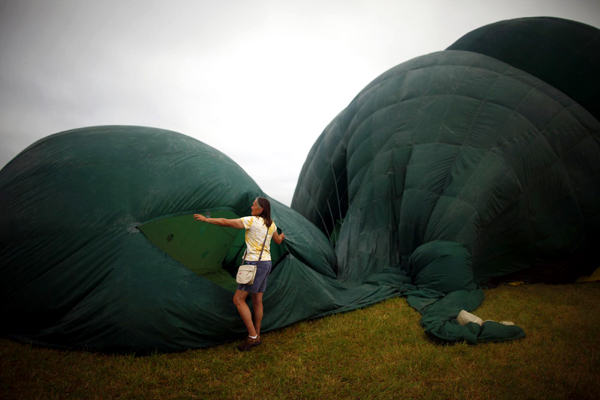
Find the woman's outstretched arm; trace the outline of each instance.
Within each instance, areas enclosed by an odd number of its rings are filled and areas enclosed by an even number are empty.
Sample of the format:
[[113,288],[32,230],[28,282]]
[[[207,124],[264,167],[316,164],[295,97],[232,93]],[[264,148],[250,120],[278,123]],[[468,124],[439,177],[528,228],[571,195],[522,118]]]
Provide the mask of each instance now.
[[198,221],[204,222],[216,225],[228,227],[239,229],[245,229],[241,219],[237,219],[215,218],[208,218],[201,214],[194,214],[194,219]]

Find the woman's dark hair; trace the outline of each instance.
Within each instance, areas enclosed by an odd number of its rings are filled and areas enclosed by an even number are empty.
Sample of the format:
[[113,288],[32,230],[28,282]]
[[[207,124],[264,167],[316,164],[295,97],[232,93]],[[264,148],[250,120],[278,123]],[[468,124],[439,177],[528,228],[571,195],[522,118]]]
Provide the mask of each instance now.
[[265,198],[261,197],[257,197],[257,201],[258,205],[262,208],[262,212],[259,216],[263,218],[266,225],[268,229],[270,227],[272,223],[271,214],[270,201]]

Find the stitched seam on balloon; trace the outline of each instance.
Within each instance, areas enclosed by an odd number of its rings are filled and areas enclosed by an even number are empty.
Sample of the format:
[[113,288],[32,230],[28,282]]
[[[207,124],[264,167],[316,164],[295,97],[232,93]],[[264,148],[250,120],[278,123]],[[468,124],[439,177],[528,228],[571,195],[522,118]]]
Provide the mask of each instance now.
[[[473,117],[470,125],[458,151],[457,151],[451,164],[446,173],[446,179],[440,195],[444,193],[448,187],[450,182],[449,181],[452,176],[452,173],[456,165],[456,161],[462,150],[466,147],[465,145],[472,131],[472,129],[487,99],[499,80],[511,69],[510,66],[496,77],[493,83],[489,88],[479,105],[477,112]],[[434,205],[425,225],[424,238],[427,234],[432,216],[439,203],[440,198],[439,196]],[[442,120],[437,142],[439,143],[442,127],[444,126],[444,122]],[[461,77],[462,78],[469,68],[468,66]],[[457,90],[460,83],[460,79],[455,90]],[[466,228],[462,228],[458,233],[462,232]],[[458,199],[460,192],[459,192],[456,197]],[[450,105],[448,107],[449,110]]]
[[[519,181],[521,192],[513,201],[507,204],[501,209],[496,214],[494,217],[489,219],[486,224],[479,227],[481,229],[485,229],[491,225],[495,221],[505,212],[530,190],[537,184],[537,182],[545,176],[547,172],[542,174],[541,174],[525,188],[521,186]],[[585,138],[572,147],[569,151],[573,150],[574,148],[578,146],[590,137],[589,133]],[[572,187],[571,195],[577,200],[577,196],[575,192],[576,188],[580,187],[581,185],[577,187]],[[517,177],[517,175],[514,169],[514,164],[505,163],[513,172]],[[547,171],[559,161],[563,160],[558,157],[549,167],[546,171]],[[532,215],[528,216],[528,220],[530,220],[539,213],[543,209],[538,209],[538,211]],[[490,152],[490,153],[504,161],[507,161],[498,154]],[[547,205],[548,207],[566,196],[563,196]],[[500,182],[503,182],[510,175],[505,175]],[[583,218],[583,213],[580,206],[580,216]],[[576,203],[581,206],[579,202]],[[521,157],[517,160],[520,161]],[[548,208],[547,206],[544,210]]]
[[[519,81],[534,88],[539,87],[542,80],[536,77],[502,62],[500,62],[508,67],[502,72],[475,66],[471,66],[474,61],[470,65],[458,64],[444,64],[443,67],[448,66],[464,67],[463,76],[466,69],[481,70],[494,73],[499,74],[498,78],[505,75],[508,71],[514,71],[520,73],[514,76],[506,75],[507,78]],[[454,94],[441,94],[420,96],[395,102],[386,106],[379,108],[367,116],[351,130],[354,131],[346,136],[353,136],[354,132],[360,128],[367,120],[380,111],[407,101],[434,96],[438,97],[445,96],[455,96],[475,99],[481,101],[486,101],[485,98],[481,99],[472,96],[458,95]],[[375,90],[378,90],[382,84],[388,81],[388,80],[418,69],[426,69],[440,66],[439,64],[423,67],[417,67],[397,74],[393,74],[375,85],[372,89],[358,95],[347,108],[359,101],[361,97]],[[497,105],[515,112],[516,110],[499,103],[487,101],[488,103]],[[558,101],[545,91],[540,91],[548,97],[552,99],[562,106],[565,107],[562,103]],[[537,81],[535,86],[521,77],[530,77]],[[358,113],[356,112],[348,126],[349,127],[353,124]],[[359,148],[362,142],[354,146]],[[528,118],[521,114],[525,119],[529,120]],[[491,57],[483,55],[484,57],[491,58]],[[523,99],[519,105],[522,104]],[[552,87],[556,91],[558,90]]]
[[[515,80],[537,89],[542,93],[562,107],[566,108],[572,105],[573,100],[565,94],[539,78],[526,72],[513,67],[508,64],[500,62],[508,67],[503,72],[492,70],[470,65],[448,64],[441,65],[444,67],[449,66],[464,67],[467,69],[481,70],[498,74],[497,80],[503,76],[509,79]],[[516,111],[517,110],[496,102],[491,102],[484,97],[483,99],[471,96],[460,95],[454,94],[446,94],[426,95],[402,100],[379,108],[367,116],[354,127],[353,131],[357,130],[369,118],[373,115],[387,108],[410,100],[424,98],[432,96],[455,96],[475,99],[493,104]],[[569,104],[564,104],[557,99],[551,92],[560,93],[570,100]],[[397,76],[394,75],[380,82],[365,94],[377,89],[386,81]],[[424,69],[428,68],[439,67],[439,65],[434,65],[425,67],[412,69],[396,75],[399,76],[418,69]],[[518,75],[505,75],[509,72],[518,72]],[[540,89],[551,88],[550,93]],[[354,122],[356,115],[354,115],[349,126]],[[360,94],[351,104],[358,101]],[[537,82],[528,82],[532,79]],[[542,83],[548,86],[546,88]],[[490,58],[489,56],[484,56]]]

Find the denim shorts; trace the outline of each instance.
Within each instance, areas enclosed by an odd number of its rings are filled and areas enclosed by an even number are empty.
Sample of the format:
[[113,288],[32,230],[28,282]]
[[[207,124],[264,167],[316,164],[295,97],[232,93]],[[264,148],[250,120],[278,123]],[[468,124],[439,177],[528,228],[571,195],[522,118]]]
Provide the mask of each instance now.
[[271,270],[271,260],[266,261],[246,261],[245,264],[256,265],[258,264],[256,275],[254,281],[252,285],[248,285],[238,284],[237,289],[251,293],[264,293],[266,288],[267,279],[269,274]]

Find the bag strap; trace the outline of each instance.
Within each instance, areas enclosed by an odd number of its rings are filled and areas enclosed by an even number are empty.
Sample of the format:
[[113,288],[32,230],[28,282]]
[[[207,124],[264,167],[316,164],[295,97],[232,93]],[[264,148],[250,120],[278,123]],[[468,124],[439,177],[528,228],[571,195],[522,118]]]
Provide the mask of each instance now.
[[[264,249],[269,232],[269,228],[271,227],[267,227],[267,232],[264,240],[263,243],[260,255],[259,254],[259,258],[257,262],[260,262]],[[243,259],[243,263],[244,265],[245,261],[247,253],[247,248],[244,253]],[[266,224],[265,225],[266,227]]]
[[260,262],[264,249],[269,232],[269,227],[267,227],[267,232],[264,240],[263,243],[260,255],[259,256],[258,262]]

